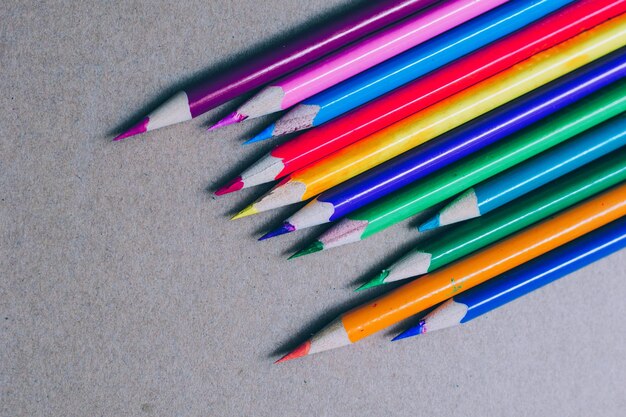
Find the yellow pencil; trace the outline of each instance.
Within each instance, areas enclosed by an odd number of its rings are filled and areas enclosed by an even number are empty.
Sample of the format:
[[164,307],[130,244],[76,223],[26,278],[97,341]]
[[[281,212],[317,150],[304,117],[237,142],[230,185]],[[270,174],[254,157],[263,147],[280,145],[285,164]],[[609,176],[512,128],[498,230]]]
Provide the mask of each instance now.
[[442,101],[299,170],[284,179],[268,193],[233,217],[239,218],[306,200],[332,187],[490,111],[611,52],[626,45],[626,15],[621,15],[532,57],[500,73]]

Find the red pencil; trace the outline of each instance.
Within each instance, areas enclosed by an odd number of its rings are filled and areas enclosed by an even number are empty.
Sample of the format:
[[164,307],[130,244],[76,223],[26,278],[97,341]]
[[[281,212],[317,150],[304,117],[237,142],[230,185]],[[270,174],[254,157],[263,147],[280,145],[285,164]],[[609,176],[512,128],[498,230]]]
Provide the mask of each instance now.
[[470,86],[487,78],[539,52],[549,48],[626,11],[626,0],[582,0],[560,10],[532,25],[413,82],[341,117],[301,135],[296,138],[277,147],[216,193],[220,195],[278,179],[334,152]]

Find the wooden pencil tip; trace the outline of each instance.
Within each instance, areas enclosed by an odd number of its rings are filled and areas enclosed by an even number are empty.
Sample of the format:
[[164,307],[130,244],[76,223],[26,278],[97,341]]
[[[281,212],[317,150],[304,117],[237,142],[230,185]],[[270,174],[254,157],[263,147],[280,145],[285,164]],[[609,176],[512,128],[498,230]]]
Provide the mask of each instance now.
[[295,226],[294,226],[288,222],[284,222],[280,227],[274,230],[267,233],[259,238],[259,241],[265,240],[273,237],[285,234],[290,233],[296,230]]
[[115,137],[112,141],[120,141],[129,137],[133,136],[147,132],[147,128],[149,121],[149,117],[144,117],[140,122],[136,124],[126,131]]
[[309,353],[312,341],[308,340],[286,355],[274,362],[276,364],[280,363],[305,356]]
[[355,292],[357,292],[384,284],[385,280],[388,276],[390,272],[388,272],[390,271],[385,269],[376,277],[368,282],[362,285],[355,290]]
[[293,259],[310,254],[321,251],[325,248],[324,247],[323,243],[319,241],[314,241],[310,246],[295,253],[288,258],[289,260]]
[[251,204],[232,217],[231,220],[233,220],[245,217],[252,215],[259,213],[258,212],[254,206],[254,204]]
[[271,124],[258,134],[252,138],[242,144],[246,145],[266,140],[272,138],[275,126],[275,124]]
[[237,112],[233,112],[206,130],[210,131],[215,130],[226,126],[234,124],[239,123],[247,119],[247,116]]
[[230,182],[223,187],[214,192],[215,196],[219,196],[237,191],[243,188],[244,184],[241,177],[239,176],[230,181]]

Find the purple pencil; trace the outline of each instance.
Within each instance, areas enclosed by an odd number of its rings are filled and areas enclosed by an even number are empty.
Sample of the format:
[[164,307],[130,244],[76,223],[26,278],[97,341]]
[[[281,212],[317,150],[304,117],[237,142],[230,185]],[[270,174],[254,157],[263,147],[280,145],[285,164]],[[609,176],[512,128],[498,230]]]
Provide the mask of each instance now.
[[224,103],[305,65],[349,43],[399,20],[435,2],[437,0],[379,0],[305,37],[294,41],[249,63],[246,67],[241,67],[199,84],[187,90],[181,90],[131,128],[113,140],[121,140],[135,135],[192,119]]

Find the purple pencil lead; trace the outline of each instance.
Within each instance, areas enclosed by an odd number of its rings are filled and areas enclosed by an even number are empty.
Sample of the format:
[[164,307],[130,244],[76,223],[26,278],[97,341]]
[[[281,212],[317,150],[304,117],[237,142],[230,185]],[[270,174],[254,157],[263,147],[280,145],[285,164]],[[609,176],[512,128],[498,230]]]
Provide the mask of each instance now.
[[242,122],[248,117],[237,112],[233,112],[206,130],[210,131],[215,130],[226,126]]
[[267,233],[258,239],[260,241],[264,240],[281,235],[285,234],[290,233],[296,230],[295,226],[294,226],[287,222],[284,223],[278,228],[274,230]]

